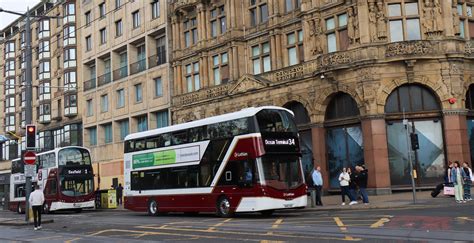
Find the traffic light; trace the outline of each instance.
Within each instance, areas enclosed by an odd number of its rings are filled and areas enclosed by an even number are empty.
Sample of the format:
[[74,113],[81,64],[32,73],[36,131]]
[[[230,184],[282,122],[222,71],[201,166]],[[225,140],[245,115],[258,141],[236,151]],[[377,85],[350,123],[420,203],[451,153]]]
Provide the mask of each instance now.
[[36,147],[36,125],[35,125],[29,124],[31,125],[26,125],[26,148],[29,149],[35,149]]
[[414,151],[419,149],[419,145],[418,136],[416,133],[411,133],[410,136],[412,150]]

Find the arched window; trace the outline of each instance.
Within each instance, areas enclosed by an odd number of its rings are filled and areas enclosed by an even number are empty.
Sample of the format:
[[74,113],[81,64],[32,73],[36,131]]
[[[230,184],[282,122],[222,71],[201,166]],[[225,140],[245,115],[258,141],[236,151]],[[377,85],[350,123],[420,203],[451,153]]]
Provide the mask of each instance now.
[[468,92],[467,90],[465,104],[466,109],[473,110],[474,108],[474,84],[471,84],[469,87]]
[[340,92],[335,95],[332,99],[328,105],[326,110],[325,119],[328,120],[347,118],[357,116],[359,116],[359,110],[357,104],[353,98],[349,95],[345,93]]
[[388,113],[416,112],[425,111],[435,111],[440,110],[440,106],[438,101],[433,92],[422,86],[413,84],[408,84],[399,87],[392,92],[387,99],[385,107],[385,112]]
[[301,103],[294,101],[287,103],[284,107],[292,111],[294,111],[293,112],[295,116],[295,120],[297,125],[305,125],[310,123],[310,119],[308,113],[306,109]]

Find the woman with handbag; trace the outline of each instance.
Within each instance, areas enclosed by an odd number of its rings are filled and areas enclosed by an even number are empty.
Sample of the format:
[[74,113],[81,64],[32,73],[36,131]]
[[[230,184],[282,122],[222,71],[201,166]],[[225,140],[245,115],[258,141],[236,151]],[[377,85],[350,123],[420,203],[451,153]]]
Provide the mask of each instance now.
[[463,182],[465,175],[464,171],[460,166],[459,162],[455,161],[453,167],[451,171],[451,181],[454,185],[455,197],[456,202],[459,203],[464,203],[467,201],[465,201],[463,196],[464,192],[463,186]]

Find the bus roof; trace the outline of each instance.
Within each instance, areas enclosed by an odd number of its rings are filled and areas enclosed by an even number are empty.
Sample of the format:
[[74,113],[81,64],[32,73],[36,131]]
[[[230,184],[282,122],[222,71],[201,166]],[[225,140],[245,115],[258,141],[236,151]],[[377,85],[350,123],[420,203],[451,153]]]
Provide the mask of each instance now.
[[36,156],[46,154],[55,152],[54,153],[60,152],[58,151],[69,148],[79,148],[84,149],[90,152],[88,148],[79,146],[64,146],[66,147],[61,147],[55,148],[51,150],[45,151],[40,153],[36,153]]
[[266,109],[283,110],[289,112],[293,115],[292,111],[285,108],[280,107],[276,106],[264,106],[260,107],[253,107],[245,108],[239,111],[224,114],[193,121],[165,127],[131,134],[127,135],[124,140],[129,140],[134,139],[151,136],[164,133],[169,132],[177,131],[200,126],[226,121],[247,117],[250,117],[255,115],[262,110]]

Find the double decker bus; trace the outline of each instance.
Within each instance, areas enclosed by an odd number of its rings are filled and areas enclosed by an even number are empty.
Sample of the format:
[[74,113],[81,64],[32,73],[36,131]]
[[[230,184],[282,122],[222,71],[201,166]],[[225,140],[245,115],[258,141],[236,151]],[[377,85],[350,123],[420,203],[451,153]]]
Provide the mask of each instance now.
[[[93,208],[95,204],[94,187],[94,178],[91,159],[89,150],[83,147],[72,146],[58,148],[45,152],[36,155],[36,164],[38,167],[38,172],[36,177],[32,178],[32,184],[38,184],[43,191],[45,196],[45,202],[43,207],[44,213],[60,210],[74,210],[78,212],[85,208]],[[12,161],[12,170],[10,184],[10,195],[9,210],[21,213],[25,212],[25,177],[23,160],[16,159]]]
[[307,187],[304,182],[297,129],[292,111],[279,107],[267,106],[268,107],[248,108],[236,112],[143,132],[128,135],[125,139],[124,164],[124,208],[135,211],[147,211],[151,215],[169,212],[195,213],[200,212],[213,212],[222,217],[231,217],[234,213],[247,212],[260,212],[268,217],[277,209],[294,208],[304,208],[307,204]]

